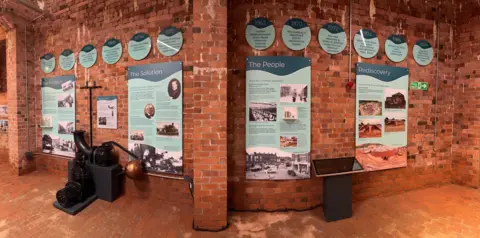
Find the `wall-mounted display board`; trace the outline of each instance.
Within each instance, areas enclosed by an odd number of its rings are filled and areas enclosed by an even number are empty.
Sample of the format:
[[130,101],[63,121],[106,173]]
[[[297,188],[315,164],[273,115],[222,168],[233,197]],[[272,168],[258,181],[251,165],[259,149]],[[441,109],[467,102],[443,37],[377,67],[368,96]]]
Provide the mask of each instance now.
[[275,39],[275,29],[272,22],[265,18],[259,17],[260,18],[255,18],[249,22],[246,28],[246,39],[249,45],[255,49],[259,50],[263,50],[269,48],[273,43]]
[[151,40],[148,34],[140,32],[141,33],[136,33],[130,40],[128,44],[128,52],[131,58],[135,60],[141,60],[145,58],[149,53],[151,49]]
[[89,45],[85,45],[81,50],[79,54],[79,62],[83,67],[88,68],[92,67],[95,63],[97,59],[97,51],[94,45],[88,44]]
[[60,76],[52,78],[43,78],[41,86],[42,100],[42,151],[46,153],[74,157],[75,155],[75,145],[72,133],[75,129],[75,76],[71,75],[72,76]]
[[6,105],[0,105],[0,116],[8,116],[8,106]]
[[426,40],[418,40],[415,45],[413,49],[413,54],[414,58],[418,65],[425,66],[431,63],[433,59],[433,48],[431,44]]
[[49,73],[53,72],[54,69],[56,64],[56,60],[54,55],[50,53],[46,54],[41,57],[40,56],[41,66],[41,70],[45,73]]
[[376,34],[376,33],[369,29],[360,29],[356,34],[354,38],[354,47],[356,51],[361,57],[366,58],[372,58],[378,53],[379,47],[379,40]]
[[105,42],[103,47],[102,48],[102,57],[105,63],[110,64],[115,64],[121,58],[123,49],[121,42],[117,39],[113,38],[110,38]]
[[66,49],[60,54],[59,59],[59,65],[62,70],[67,71],[71,70],[74,66],[76,61],[76,59],[75,55],[73,51],[69,49]]
[[310,178],[311,114],[311,62],[310,58],[282,56],[263,56],[259,57],[248,57],[246,64],[246,173],[247,179],[266,180],[286,180]]
[[178,53],[182,47],[183,43],[183,34],[180,29],[177,28],[173,26],[171,26],[163,29],[162,30],[158,36],[157,41],[157,47],[160,53],[165,56],[172,56]]
[[107,129],[117,129],[117,96],[98,96],[97,99],[97,126],[98,128]]
[[393,67],[389,66],[358,63],[356,70],[357,75],[356,82],[356,90],[357,94],[356,101],[356,157],[366,171],[372,171],[403,167],[407,167],[407,143],[408,109],[408,97],[409,73],[407,68]]
[[294,50],[302,50],[307,47],[311,40],[311,31],[308,23],[301,19],[297,18],[292,18],[287,21],[284,25],[282,31],[282,37],[285,44],[289,49]]
[[129,143],[128,147],[130,151],[142,159],[148,172],[155,173],[183,174],[183,155],[182,100],[182,89],[183,83],[182,66],[181,62],[165,63],[153,64],[130,67],[128,69],[128,127]]
[[329,54],[336,54],[341,53],[345,49],[347,42],[346,38],[346,34],[343,28],[339,25],[335,23],[328,23],[323,25],[319,32],[318,39],[322,48]]
[[405,39],[402,35],[390,35],[386,41],[385,44],[385,52],[388,58],[394,62],[400,62],[402,61],[407,57],[408,53],[408,47],[407,43]]

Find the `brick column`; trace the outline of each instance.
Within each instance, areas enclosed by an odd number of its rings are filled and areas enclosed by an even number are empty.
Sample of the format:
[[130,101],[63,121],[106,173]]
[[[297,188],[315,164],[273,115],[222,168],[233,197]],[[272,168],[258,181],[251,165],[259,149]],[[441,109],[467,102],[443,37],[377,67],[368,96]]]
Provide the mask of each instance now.
[[216,230],[225,228],[227,224],[227,5],[226,0],[193,0],[193,32],[194,82],[194,137],[193,141],[194,147],[194,227],[199,229]]

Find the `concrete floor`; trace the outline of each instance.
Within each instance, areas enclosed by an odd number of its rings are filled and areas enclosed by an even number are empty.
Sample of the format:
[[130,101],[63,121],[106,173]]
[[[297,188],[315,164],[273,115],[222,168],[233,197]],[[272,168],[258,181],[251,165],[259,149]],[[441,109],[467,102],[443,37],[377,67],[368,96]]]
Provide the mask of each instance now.
[[354,215],[351,219],[330,223],[324,222],[321,208],[306,212],[264,213],[234,212],[229,215],[230,227],[225,231],[215,233],[192,231],[192,206],[172,203],[159,203],[152,209],[152,201],[146,201],[136,197],[124,196],[112,203],[98,200],[74,218],[53,208],[52,203],[55,199],[55,192],[66,183],[64,178],[42,172],[37,172],[19,178],[2,169],[7,165],[0,165],[0,237],[103,237],[246,237],[437,237],[480,237],[480,191],[453,185],[444,186],[413,191],[393,196],[374,198],[354,204]]

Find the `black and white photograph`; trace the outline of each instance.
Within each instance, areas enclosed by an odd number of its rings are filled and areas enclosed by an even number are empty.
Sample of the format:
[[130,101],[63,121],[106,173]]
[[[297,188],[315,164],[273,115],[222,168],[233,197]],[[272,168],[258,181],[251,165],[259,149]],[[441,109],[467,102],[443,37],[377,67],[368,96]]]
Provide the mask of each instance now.
[[305,103],[309,100],[308,97],[308,88],[307,84],[281,84],[280,87],[280,102],[285,103]]
[[59,121],[58,124],[58,134],[72,134],[72,133],[74,130],[74,122]]
[[177,152],[157,149],[154,147],[149,145],[138,143],[129,143],[129,151],[141,158],[142,162],[146,168],[147,172],[158,173],[183,174],[183,159],[182,152]]
[[386,109],[406,109],[406,100],[405,95],[407,95],[406,91],[401,89],[385,88],[384,90],[385,104],[384,104]]
[[62,93],[57,96],[58,106],[60,108],[69,108],[73,107],[74,103],[74,98],[72,94],[73,93]]
[[8,106],[6,105],[0,105],[0,116],[8,116]]
[[171,79],[168,85],[168,93],[170,97],[171,98],[175,100],[176,99],[181,95],[181,85],[179,80],[177,79]]
[[132,130],[130,134],[130,140],[137,141],[144,141],[144,131],[142,130]]
[[0,132],[8,132],[8,120],[0,120]]
[[179,135],[179,125],[178,123],[170,122],[157,122],[156,127],[156,134],[157,136],[174,137],[178,137]]
[[252,147],[247,149],[246,154],[246,175],[247,179],[262,180],[283,180],[306,179],[310,178],[310,153],[289,153],[275,148],[267,147]]
[[52,128],[53,126],[53,120],[51,115],[44,115],[42,116],[41,127],[48,128]]
[[71,90],[73,87],[73,82],[70,80],[66,82],[61,85],[63,91],[65,92]]
[[155,113],[155,108],[153,104],[150,103],[146,105],[144,109],[144,114],[147,119],[152,119],[150,118],[154,117]]
[[283,119],[288,120],[293,120],[298,119],[298,114],[297,107],[283,107]]
[[98,118],[99,122],[98,121],[99,125],[103,125],[103,126],[107,125],[107,118],[105,117],[100,117]]
[[252,122],[276,122],[277,120],[277,104],[275,103],[261,102],[250,102],[249,105],[249,121]]
[[63,139],[58,136],[49,134],[44,134],[42,137],[42,151],[45,153],[55,154],[67,156],[71,156],[71,157],[75,155],[75,144],[72,138],[72,140]]

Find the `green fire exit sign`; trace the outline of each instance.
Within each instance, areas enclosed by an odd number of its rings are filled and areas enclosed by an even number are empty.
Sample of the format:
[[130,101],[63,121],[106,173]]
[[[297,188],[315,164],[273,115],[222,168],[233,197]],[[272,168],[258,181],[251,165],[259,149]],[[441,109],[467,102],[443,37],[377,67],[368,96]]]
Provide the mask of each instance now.
[[429,86],[429,84],[425,82],[412,82],[410,86],[411,89],[427,91]]

